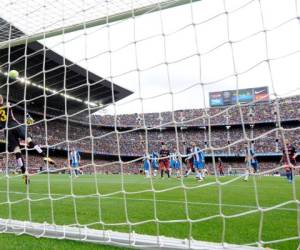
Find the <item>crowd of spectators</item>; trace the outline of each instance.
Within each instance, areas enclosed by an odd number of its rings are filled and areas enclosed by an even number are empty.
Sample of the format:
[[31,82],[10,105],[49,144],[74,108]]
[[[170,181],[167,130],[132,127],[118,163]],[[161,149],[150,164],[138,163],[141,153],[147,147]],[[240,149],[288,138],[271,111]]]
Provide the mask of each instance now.
[[[238,107],[201,109],[195,110],[174,111],[174,117],[171,112],[143,114],[143,116],[135,114],[118,116],[116,120],[118,128],[114,128],[115,116],[94,116],[94,126],[58,119],[42,120],[36,119],[33,125],[28,126],[28,134],[32,135],[35,142],[46,147],[65,150],[77,149],[82,152],[109,155],[121,155],[141,157],[146,149],[150,152],[159,150],[162,141],[166,143],[171,151],[178,145],[180,153],[185,154],[186,148],[190,142],[194,141],[209,154],[213,153],[218,154],[243,155],[246,143],[251,143],[257,153],[277,153],[281,151],[283,137],[289,139],[299,150],[300,146],[299,122],[300,118],[300,96],[282,99],[277,102],[259,103]],[[278,117],[283,121],[296,121],[292,123],[283,125],[286,130],[282,131],[278,128]],[[39,159],[31,155],[30,161],[37,166],[44,163]],[[112,165],[108,172],[113,172],[119,168],[117,165]],[[240,126],[232,126],[240,123],[249,123],[244,129]],[[137,172],[137,165],[133,165],[131,171]],[[172,122],[173,118],[178,122],[177,126]],[[0,133],[0,137],[4,140],[4,133]],[[21,116],[16,113],[17,118],[22,120]],[[95,164],[102,165],[101,161]],[[64,166],[65,162],[58,165]],[[91,169],[88,165],[86,169]]]
[[87,126],[79,126],[69,123],[68,130],[66,130],[66,124],[58,120],[47,123],[47,131],[43,122],[29,127],[29,134],[32,134],[35,142],[41,145],[47,145],[51,148],[66,150],[70,151],[73,147],[83,152],[113,155],[142,156],[147,146],[149,152],[158,151],[160,147],[161,142],[165,142],[171,150],[178,145],[181,153],[184,154],[186,148],[190,142],[194,141],[202,148],[208,150],[209,154],[213,148],[214,153],[219,153],[242,154],[246,142],[252,143],[257,153],[270,153],[279,152],[282,146],[283,136],[291,141],[298,148],[300,148],[300,140],[299,129],[295,128],[291,125],[285,125],[283,133],[274,125],[259,126],[249,127],[244,130],[240,127],[234,127],[227,129],[224,127],[213,127],[209,130],[201,128],[169,129],[161,130],[146,130],[142,129],[117,132],[108,128],[94,127],[91,132]]
[[[227,153],[240,154],[243,150],[247,138],[254,141],[255,150],[260,153],[278,152],[281,148],[282,136],[291,140],[298,147],[300,147],[300,141],[299,130],[288,130],[283,133],[277,128],[277,122],[273,121],[263,126],[259,126],[254,122],[252,127],[247,126],[244,131],[241,127],[229,126],[221,121],[217,124],[223,126],[211,126],[209,130],[206,126],[189,127],[191,126],[182,126],[156,129],[150,128],[128,128],[117,132],[113,129],[108,127],[83,125],[58,119],[47,120],[49,121],[42,120],[28,127],[28,134],[32,135],[36,143],[50,147],[54,147],[58,149],[69,150],[74,147],[81,151],[115,155],[116,154],[135,156],[141,156],[146,146],[150,152],[159,150],[161,141],[164,141],[171,148],[179,145],[180,152],[184,153],[186,145],[194,141],[202,148],[214,148],[216,153]],[[284,99],[280,103],[280,115],[283,116],[282,121],[289,120],[300,120],[300,114],[296,113],[300,111],[300,96]],[[272,113],[272,104],[265,104],[257,103],[254,108],[251,106],[245,106],[244,109],[252,109],[253,119],[257,118],[261,121],[266,121],[272,117],[275,119]],[[128,126],[133,119],[134,115],[122,116],[122,124]],[[231,114],[230,125],[239,118],[239,112],[235,112],[235,115]],[[192,110],[187,110],[184,115],[189,114],[189,119],[197,119],[197,114],[191,115]],[[209,112],[217,114],[221,109],[209,109]],[[149,114],[153,122],[157,114]],[[293,128],[292,124],[284,127],[288,129]],[[224,117],[226,113],[222,113],[217,116]],[[204,110],[194,110],[200,114]],[[171,117],[171,113],[163,117]],[[4,139],[4,133],[1,133],[2,139]],[[249,114],[248,110],[245,114]]]
[[215,125],[226,124],[231,125],[235,124],[248,123],[275,122],[279,119],[282,120],[288,120],[299,119],[300,113],[300,96],[293,96],[293,97],[278,99],[277,101],[259,102],[252,104],[246,104],[239,106],[222,107],[218,108],[194,109],[180,110],[172,112],[137,114],[129,114],[113,116],[114,115],[93,115],[93,123],[98,125],[112,127],[116,126],[119,127],[157,127],[174,125],[175,123],[179,126],[183,125],[186,126],[207,126],[208,124]]

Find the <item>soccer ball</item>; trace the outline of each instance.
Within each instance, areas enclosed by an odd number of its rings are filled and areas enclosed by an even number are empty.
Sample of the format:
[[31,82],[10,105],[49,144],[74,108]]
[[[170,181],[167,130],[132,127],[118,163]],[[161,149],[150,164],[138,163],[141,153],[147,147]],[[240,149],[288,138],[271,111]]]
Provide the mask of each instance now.
[[10,72],[9,70],[8,76],[13,79],[15,79],[19,76],[19,72],[16,70],[11,70]]

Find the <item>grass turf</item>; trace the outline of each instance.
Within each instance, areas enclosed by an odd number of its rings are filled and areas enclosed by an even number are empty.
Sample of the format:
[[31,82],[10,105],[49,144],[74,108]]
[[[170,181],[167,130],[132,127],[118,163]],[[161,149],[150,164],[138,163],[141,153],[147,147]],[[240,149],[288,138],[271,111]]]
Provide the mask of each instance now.
[[[8,218],[10,209],[12,219],[23,220],[31,220],[35,222],[43,222],[54,223],[63,225],[81,223],[79,224],[88,224],[93,228],[103,228],[98,222],[102,221],[108,224],[104,228],[119,231],[126,231],[133,230],[138,233],[156,235],[158,230],[161,235],[188,239],[190,231],[192,237],[197,240],[222,242],[223,225],[225,229],[224,240],[229,243],[244,244],[258,242],[260,221],[262,224],[262,240],[269,241],[298,236],[297,214],[299,212],[295,203],[287,205],[261,213],[257,210],[257,200],[261,207],[266,208],[292,200],[296,197],[299,201],[300,178],[296,178],[295,186],[288,183],[283,177],[266,177],[250,178],[248,182],[244,182],[240,179],[231,182],[234,177],[224,177],[219,180],[227,185],[220,186],[215,182],[215,177],[209,177],[202,183],[197,183],[193,177],[183,178],[183,183],[188,189],[182,189],[182,183],[174,178],[162,180],[158,178],[151,181],[141,176],[125,175],[122,183],[122,175],[85,175],[72,180],[68,175],[38,175],[31,178],[31,183],[28,190],[31,199],[30,203],[26,198],[27,191],[22,179],[18,176],[14,176],[8,180],[2,176],[0,180],[0,218]],[[79,242],[44,239],[36,239],[32,237],[19,237],[12,235],[0,235],[0,246],[12,241],[16,242],[20,241],[26,245],[25,249],[37,249],[36,244],[43,249],[93,249],[98,246]],[[300,241],[292,240],[267,245],[268,247],[280,249],[296,249]],[[113,225],[120,223],[125,223],[127,219],[132,223],[145,222],[131,227],[127,225]],[[191,219],[199,221],[190,224],[186,222],[176,222],[176,220],[185,220],[188,214]],[[152,221],[155,217],[155,212],[158,219],[164,222],[159,223],[159,227]],[[6,202],[8,198],[7,188],[11,205],[11,210]],[[226,216],[232,216],[224,219],[219,216],[221,211]],[[128,194],[117,192],[125,189]],[[101,199],[96,195],[97,191],[101,193]],[[152,187],[157,190],[155,194],[151,191]],[[53,202],[49,199],[49,188]],[[256,182],[257,194],[254,188]],[[220,197],[223,203],[220,207]],[[244,212],[254,211],[252,214]],[[71,192],[76,196],[70,196]],[[104,249],[115,249],[108,247]],[[236,217],[231,215],[241,215]]]

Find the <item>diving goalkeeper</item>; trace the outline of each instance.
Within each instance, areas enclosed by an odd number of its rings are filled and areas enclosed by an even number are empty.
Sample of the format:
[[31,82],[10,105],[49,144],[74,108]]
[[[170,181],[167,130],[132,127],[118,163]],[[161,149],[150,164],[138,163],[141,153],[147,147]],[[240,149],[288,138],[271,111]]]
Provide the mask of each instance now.
[[6,142],[8,147],[8,151],[14,153],[16,157],[17,166],[21,169],[21,171],[24,176],[25,184],[29,184],[29,178],[27,169],[24,161],[22,155],[20,148],[20,140],[24,140],[28,148],[34,149],[38,152],[40,156],[42,156],[44,161],[54,165],[56,163],[50,158],[46,157],[45,153],[42,150],[39,145],[35,145],[30,135],[25,136],[25,131],[26,129],[24,124],[22,125],[14,116],[12,108],[8,102],[4,106],[4,100],[2,95],[0,95],[0,129],[4,130]]

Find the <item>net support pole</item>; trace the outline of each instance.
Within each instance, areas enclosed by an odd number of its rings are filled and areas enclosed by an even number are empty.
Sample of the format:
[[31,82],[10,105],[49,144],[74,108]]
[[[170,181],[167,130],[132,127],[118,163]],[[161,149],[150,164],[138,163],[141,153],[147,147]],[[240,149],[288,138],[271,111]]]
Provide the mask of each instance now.
[[33,35],[25,35],[21,37],[9,40],[10,41],[4,41],[0,43],[0,49],[4,49],[9,47],[13,47],[27,43],[31,43],[42,39],[54,37],[60,35],[69,33],[92,27],[99,26],[104,24],[111,23],[127,19],[134,16],[135,17],[143,15],[149,13],[157,12],[158,11],[175,7],[200,1],[202,0],[170,0],[168,1],[162,2],[158,5],[157,3],[130,10],[107,16],[102,17],[82,23],[78,23],[70,26],[57,28],[49,31],[43,32],[38,33]]

